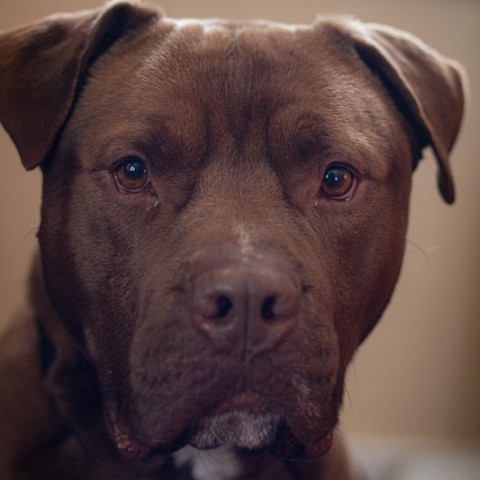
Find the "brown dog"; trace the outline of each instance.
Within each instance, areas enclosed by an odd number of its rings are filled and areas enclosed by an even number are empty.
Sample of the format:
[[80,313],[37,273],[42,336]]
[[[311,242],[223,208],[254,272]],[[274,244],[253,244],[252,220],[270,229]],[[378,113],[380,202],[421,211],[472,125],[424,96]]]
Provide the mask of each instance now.
[[[356,349],[380,318],[395,285],[403,256],[412,171],[426,146],[431,145],[438,161],[440,190],[448,203],[455,197],[447,158],[456,137],[464,108],[459,67],[409,35],[390,28],[343,19],[323,20],[311,26],[290,26],[258,22],[174,21],[145,6],[117,3],[103,9],[53,17],[0,36],[0,118],[15,143],[26,168],[42,167],[44,182],[39,260],[33,270],[30,308],[13,323],[1,346],[0,445],[0,479],[208,479],[317,480],[354,478],[335,431],[343,393],[345,371]],[[193,448],[218,450],[199,455]]]

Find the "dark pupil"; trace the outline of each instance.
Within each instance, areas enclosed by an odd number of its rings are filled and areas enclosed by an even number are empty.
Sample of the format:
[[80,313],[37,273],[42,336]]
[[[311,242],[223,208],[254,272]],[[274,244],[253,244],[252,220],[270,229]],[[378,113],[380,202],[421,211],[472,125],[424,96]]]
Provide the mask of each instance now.
[[329,187],[336,188],[340,188],[348,181],[346,170],[337,168],[332,168],[325,173],[324,180],[325,184]]
[[133,160],[125,163],[124,166],[124,173],[128,179],[133,181],[142,179],[145,173],[145,168],[142,162]]

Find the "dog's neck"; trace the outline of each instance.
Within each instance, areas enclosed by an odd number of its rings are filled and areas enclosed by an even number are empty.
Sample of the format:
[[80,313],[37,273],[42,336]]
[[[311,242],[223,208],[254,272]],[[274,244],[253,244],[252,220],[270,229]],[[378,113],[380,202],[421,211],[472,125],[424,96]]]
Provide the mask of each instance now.
[[305,478],[292,462],[286,462],[264,453],[253,454],[240,452],[227,447],[204,451],[197,450],[191,447],[185,447],[173,455],[175,466],[178,471],[182,473],[190,480],[237,480],[241,478],[251,478],[257,480],[271,480],[275,479],[292,480]]
[[237,480],[243,478],[261,480],[355,480],[356,477],[346,450],[342,435],[337,431],[330,452],[319,460],[287,461],[271,456],[266,453],[248,453],[225,447],[213,450],[201,451],[187,446],[173,455],[175,468],[185,476],[181,476],[181,480]]
[[219,448],[214,450],[202,452],[191,447],[185,447],[173,455],[176,468],[180,471],[184,471],[194,480],[236,480],[240,475],[242,470],[242,466],[236,454],[231,449],[225,448]]

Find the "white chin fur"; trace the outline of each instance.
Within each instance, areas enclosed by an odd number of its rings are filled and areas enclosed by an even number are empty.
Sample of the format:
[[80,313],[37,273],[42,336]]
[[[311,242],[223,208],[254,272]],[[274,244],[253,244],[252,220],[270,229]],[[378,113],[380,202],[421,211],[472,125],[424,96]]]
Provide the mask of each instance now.
[[242,411],[234,411],[203,418],[200,422],[196,433],[194,434],[189,443],[196,448],[204,449],[215,448],[221,446],[228,446],[249,449],[257,449],[269,446],[275,437],[279,420],[278,416],[272,415],[260,414]]

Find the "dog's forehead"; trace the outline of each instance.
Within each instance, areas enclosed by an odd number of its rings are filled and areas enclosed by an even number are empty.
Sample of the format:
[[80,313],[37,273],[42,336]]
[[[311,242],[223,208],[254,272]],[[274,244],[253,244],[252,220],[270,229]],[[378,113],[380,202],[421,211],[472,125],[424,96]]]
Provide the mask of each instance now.
[[[278,24],[254,23],[237,24],[233,23],[210,22],[177,27],[167,42],[158,45],[152,55],[154,72],[158,73],[167,64],[171,68],[176,70],[175,85],[182,77],[181,72],[185,72],[189,88],[194,84],[193,79],[201,78],[205,81],[204,86],[217,88],[217,92],[224,95],[223,100],[233,102],[237,99],[243,103],[248,100],[259,100],[258,94],[265,96],[270,92],[269,103],[280,94],[287,98],[304,99],[310,93],[309,83],[321,68],[322,61],[330,55],[326,49],[319,53],[320,40],[311,27],[297,27]],[[144,68],[148,70],[148,62]]]
[[[322,46],[322,35],[317,35],[313,27],[276,24],[265,22],[234,22],[218,20],[174,20],[166,19],[158,23],[157,27],[141,38],[142,46],[128,38],[121,47],[112,49],[105,62],[100,62],[102,81],[106,91],[113,86],[123,88],[134,96],[137,105],[142,106],[141,98],[145,96],[157,97],[159,101],[149,105],[161,108],[167,97],[180,103],[196,105],[207,102],[211,105],[216,101],[236,107],[250,101],[272,104],[273,100],[281,98],[283,103],[292,99],[301,100],[316,94],[321,87],[318,78],[313,90],[311,82],[322,69],[321,65],[328,57],[329,69],[335,69],[336,58],[331,58],[332,46]],[[105,92],[101,92],[106,99]]]
[[[137,142],[142,136],[146,143],[159,142],[165,148],[180,153],[183,158],[197,158],[207,136],[224,144],[230,139],[236,149],[242,143],[251,147],[264,142],[267,129],[270,143],[281,143],[284,152],[303,143],[308,144],[332,137],[350,148],[363,148],[365,157],[374,157],[372,150],[378,147],[365,139],[355,126],[362,123],[372,130],[385,130],[385,115],[379,115],[383,123],[376,126],[375,109],[386,109],[385,103],[376,89],[371,87],[371,75],[352,54],[331,39],[328,28],[322,29],[320,24],[313,26],[297,26],[259,22],[232,22],[216,20],[167,20],[160,21],[155,29],[136,39],[129,38],[102,57],[93,68],[85,93],[73,117],[73,122],[82,125],[78,144],[86,137],[92,139],[88,149],[94,148],[96,137],[102,149],[110,137],[120,140],[118,155],[127,141]],[[352,124],[351,117],[356,116],[359,120]]]
[[[208,94],[209,101],[220,98],[230,104],[238,101],[243,104],[249,100],[259,101],[260,93],[264,98],[271,92],[268,102],[272,104],[272,99],[281,97],[287,100],[292,97],[303,100],[321,87],[322,65],[328,63],[330,69],[338,68],[343,63],[340,58],[331,58],[335,47],[328,40],[328,30],[311,26],[301,26],[257,21],[237,22],[222,20],[186,20],[167,20],[159,24],[157,41],[152,37],[151,47],[138,73],[146,79],[161,78],[162,87],[174,85],[176,91],[195,94]],[[314,90],[311,83],[315,76],[317,81]]]

